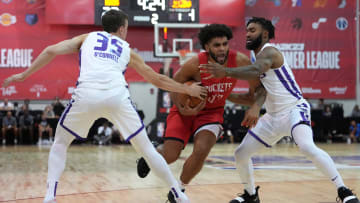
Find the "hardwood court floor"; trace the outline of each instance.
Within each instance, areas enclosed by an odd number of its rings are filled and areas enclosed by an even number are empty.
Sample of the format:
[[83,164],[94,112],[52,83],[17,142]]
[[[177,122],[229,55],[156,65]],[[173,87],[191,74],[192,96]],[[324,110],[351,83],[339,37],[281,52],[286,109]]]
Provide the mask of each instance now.
[[[166,202],[167,189],[164,183],[152,173],[144,180],[137,177],[135,160],[139,157],[129,145],[103,146],[86,146],[71,146],[68,155],[67,166],[58,186],[57,197],[58,203],[95,203],[99,202],[140,203],[162,203]],[[254,158],[256,184],[260,186],[260,198],[262,203],[335,203],[336,193],[335,187],[303,156],[293,144],[279,144],[272,148],[261,151]],[[46,187],[47,162],[49,147],[25,146],[8,147],[0,147],[0,202],[15,203],[29,203],[42,202]],[[190,198],[192,203],[226,203],[243,190],[238,176],[234,168],[233,153],[238,144],[217,144],[213,149],[203,169],[187,188],[186,192]],[[360,194],[360,144],[319,144],[318,146],[325,150],[333,157],[340,172],[346,184],[353,189],[355,193]],[[182,158],[170,166],[173,172],[178,178],[185,158],[192,152],[192,145],[189,145],[182,154]]]

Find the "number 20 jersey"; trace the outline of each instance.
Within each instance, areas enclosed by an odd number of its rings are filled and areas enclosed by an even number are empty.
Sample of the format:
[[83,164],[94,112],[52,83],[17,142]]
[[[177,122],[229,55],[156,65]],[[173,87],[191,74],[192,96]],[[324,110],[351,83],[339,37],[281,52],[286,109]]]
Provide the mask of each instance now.
[[79,76],[77,86],[82,87],[98,89],[110,89],[116,87],[127,85],[124,75],[125,71],[130,60],[130,48],[127,42],[114,35],[103,31],[104,32],[91,32],[84,41],[80,49],[79,56],[80,75]]

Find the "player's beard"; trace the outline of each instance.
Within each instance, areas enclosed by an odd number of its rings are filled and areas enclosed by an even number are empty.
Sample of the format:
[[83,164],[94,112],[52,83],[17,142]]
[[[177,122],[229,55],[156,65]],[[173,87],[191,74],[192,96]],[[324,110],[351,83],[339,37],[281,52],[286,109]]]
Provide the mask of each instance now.
[[211,50],[209,50],[209,54],[214,61],[222,65],[226,63],[228,57],[229,51],[229,50],[227,51],[224,57],[223,61],[220,61],[218,60],[216,54],[215,56],[215,52],[214,54]]
[[262,41],[262,32],[256,39],[251,41],[251,43],[246,43],[246,49],[250,50],[254,50],[256,49],[261,45]]

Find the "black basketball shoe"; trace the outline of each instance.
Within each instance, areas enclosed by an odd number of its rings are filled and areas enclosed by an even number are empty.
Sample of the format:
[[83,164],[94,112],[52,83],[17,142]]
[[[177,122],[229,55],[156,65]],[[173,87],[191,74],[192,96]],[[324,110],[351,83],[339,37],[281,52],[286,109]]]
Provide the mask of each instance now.
[[353,194],[351,190],[345,187],[342,187],[338,188],[338,195],[337,202],[342,203],[360,203],[359,199],[357,198],[355,194]]
[[[149,173],[150,172],[150,168],[143,157],[141,157],[141,158],[137,160],[137,173],[140,178],[145,178]],[[154,141],[152,141],[153,146],[156,148],[159,144],[158,142]]]
[[244,190],[244,194],[240,195],[234,199],[229,202],[230,203],[260,203],[260,198],[259,200],[258,192],[259,186],[257,186],[255,190],[256,190],[256,193],[254,195],[250,195],[246,190]]
[[137,160],[137,173],[140,178],[144,178],[149,174],[150,170],[149,166],[148,165],[143,157],[141,157],[141,158]]
[[[172,191],[169,191],[168,196],[168,201],[166,202],[173,203],[177,203],[175,199],[174,195]],[[184,194],[185,190],[185,189],[181,189],[181,190]]]

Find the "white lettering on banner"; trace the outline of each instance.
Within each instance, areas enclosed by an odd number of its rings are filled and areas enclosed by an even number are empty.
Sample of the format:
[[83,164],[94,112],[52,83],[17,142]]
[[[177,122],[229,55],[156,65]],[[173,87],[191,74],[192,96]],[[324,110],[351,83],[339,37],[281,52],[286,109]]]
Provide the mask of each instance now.
[[339,51],[308,51],[306,52],[307,58],[307,68],[310,69],[340,69],[339,63],[340,61],[339,57],[340,53]]
[[314,89],[311,87],[302,87],[302,91],[305,95],[306,93],[309,94],[321,94],[321,89]]
[[283,52],[287,61],[287,62],[291,68],[296,69],[304,69],[305,67],[305,56],[304,52],[296,51],[294,52]]
[[330,87],[329,89],[330,93],[333,92],[337,95],[341,94],[345,94],[347,90],[347,86],[343,87]]
[[316,51],[310,50],[305,52],[305,43],[274,43],[270,45],[273,45],[278,49],[283,52],[287,62],[292,69],[340,69],[340,51]]
[[47,89],[44,85],[40,84],[36,84],[34,85],[30,88],[30,92],[34,92],[32,93],[36,92],[36,96],[39,97],[40,97],[40,93],[43,92],[47,92]]
[[19,48],[12,49],[8,49],[2,48],[0,52],[1,52],[0,57],[0,68],[26,68],[30,66],[33,58],[32,53],[33,53],[33,49],[17,49]]
[[236,87],[232,90],[235,92],[247,92],[250,90],[248,88],[244,88]]
[[10,95],[15,94],[17,93],[16,88],[15,86],[9,86],[7,87],[1,87],[0,89],[2,92],[2,96],[12,96]]

